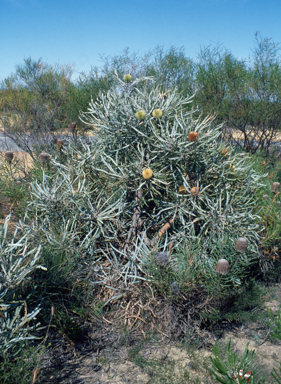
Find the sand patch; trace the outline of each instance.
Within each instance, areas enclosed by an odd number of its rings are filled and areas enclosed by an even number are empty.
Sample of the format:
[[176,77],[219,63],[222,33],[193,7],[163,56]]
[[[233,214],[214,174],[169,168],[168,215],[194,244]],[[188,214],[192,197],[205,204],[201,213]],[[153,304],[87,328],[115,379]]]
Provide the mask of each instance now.
[[[25,152],[13,152],[14,156],[13,162],[14,160],[18,161],[18,165],[19,169],[14,175],[15,177],[19,177],[20,178],[25,176],[25,172],[28,172],[31,167],[33,166],[34,162],[32,158],[29,153]],[[6,161],[5,158],[5,152],[0,152],[0,164]]]

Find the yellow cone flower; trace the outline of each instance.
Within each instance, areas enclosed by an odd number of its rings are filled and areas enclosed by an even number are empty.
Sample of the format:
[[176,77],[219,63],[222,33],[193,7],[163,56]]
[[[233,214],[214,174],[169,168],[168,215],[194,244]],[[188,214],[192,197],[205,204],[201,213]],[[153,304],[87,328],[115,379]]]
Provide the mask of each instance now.
[[136,116],[138,120],[143,120],[145,117],[145,112],[141,110],[140,109],[137,113],[136,111]]
[[152,170],[148,168],[144,170],[143,169],[142,175],[144,179],[148,180],[152,178],[153,174]]
[[152,113],[153,117],[156,118],[161,118],[161,117],[163,114],[162,110],[160,109],[154,109]]
[[130,79],[132,79],[130,74],[126,74],[124,77],[124,81],[128,83],[132,80]]

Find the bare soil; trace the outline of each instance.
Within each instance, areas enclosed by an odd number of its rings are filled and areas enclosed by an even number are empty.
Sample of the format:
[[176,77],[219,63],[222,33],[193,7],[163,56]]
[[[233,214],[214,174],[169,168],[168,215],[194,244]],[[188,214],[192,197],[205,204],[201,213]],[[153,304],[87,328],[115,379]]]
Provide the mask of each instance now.
[[[272,338],[269,334],[271,329],[263,322],[257,322],[238,324],[229,324],[219,336],[216,331],[201,331],[201,341],[199,346],[191,345],[187,347],[174,341],[164,340],[145,341],[141,335],[135,335],[122,339],[122,334],[117,333],[113,330],[107,334],[102,332],[103,324],[87,324],[88,333],[80,342],[69,344],[64,339],[53,334],[50,339],[52,346],[47,352],[42,360],[43,365],[40,377],[41,383],[64,384],[121,384],[128,383],[135,384],[162,383],[200,383],[204,384],[217,382],[209,377],[207,369],[211,367],[210,356],[213,356],[213,348],[216,340],[221,350],[221,355],[225,361],[225,352],[227,343],[230,337],[232,350],[242,356],[248,342],[250,351],[254,349],[256,354],[254,362],[258,365],[260,373],[266,376],[266,383],[270,383],[272,378],[270,374],[274,367],[278,373],[281,360],[281,341]],[[270,307],[275,315],[281,304],[281,284],[274,284],[267,288],[266,301],[262,311],[265,312]],[[133,356],[136,349],[138,349],[138,360]],[[166,369],[168,376],[163,376]]]

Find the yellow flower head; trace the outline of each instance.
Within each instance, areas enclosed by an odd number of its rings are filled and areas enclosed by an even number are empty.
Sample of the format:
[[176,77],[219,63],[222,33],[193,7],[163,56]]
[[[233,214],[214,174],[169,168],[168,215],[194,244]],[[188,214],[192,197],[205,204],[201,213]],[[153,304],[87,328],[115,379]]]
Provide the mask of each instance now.
[[127,83],[129,83],[131,80],[132,79],[130,74],[126,74],[124,77],[124,81]]
[[235,171],[234,172],[236,171],[236,167],[232,164],[230,164],[229,169],[230,167],[231,171]]
[[148,180],[152,178],[153,174],[152,170],[148,168],[144,170],[143,169],[142,175],[145,180]]
[[161,109],[154,109],[152,113],[153,117],[156,118],[161,118],[161,117],[163,113]]
[[141,110],[140,109],[137,113],[136,111],[136,115],[137,119],[141,121],[142,120],[145,118],[145,112]]

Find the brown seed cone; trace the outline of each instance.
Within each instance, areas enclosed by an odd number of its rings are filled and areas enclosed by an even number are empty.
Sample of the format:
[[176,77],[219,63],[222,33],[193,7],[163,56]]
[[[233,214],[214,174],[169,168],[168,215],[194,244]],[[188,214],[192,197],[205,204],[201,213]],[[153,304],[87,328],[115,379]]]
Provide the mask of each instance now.
[[235,247],[237,251],[238,252],[242,253],[245,252],[248,246],[248,242],[247,238],[243,237],[239,237],[236,241],[235,243]]
[[225,259],[221,258],[223,259],[219,259],[216,266],[216,271],[221,274],[223,275],[227,273],[228,272],[230,267],[229,262]]
[[12,151],[6,151],[5,154],[5,158],[10,161],[13,159],[13,155],[14,156]]
[[280,192],[280,183],[278,182],[273,182],[272,187],[272,192],[276,194],[279,192]]
[[168,256],[166,252],[159,252],[155,255],[154,260],[155,258],[155,263],[160,266],[166,266],[168,263]]
[[179,194],[182,194],[183,195],[187,193],[187,192],[184,186],[182,186],[184,185],[180,186],[178,190]]
[[76,124],[77,123],[73,122],[71,124],[71,131],[74,132],[76,128]]
[[197,132],[193,131],[191,131],[191,133],[190,131],[188,135],[188,139],[191,143],[192,142],[198,139],[199,138],[199,134]]
[[199,190],[201,189],[198,187],[192,187],[190,191],[193,196],[195,196],[200,195]]
[[58,138],[56,145],[57,143],[57,149],[60,150],[62,148],[63,144],[63,140],[59,139]]
[[170,287],[171,293],[176,295],[177,294],[180,292],[180,287],[178,283],[176,282],[172,282],[170,285]]
[[47,153],[43,152],[39,154],[40,161],[44,163],[45,162],[48,160],[49,155]]

